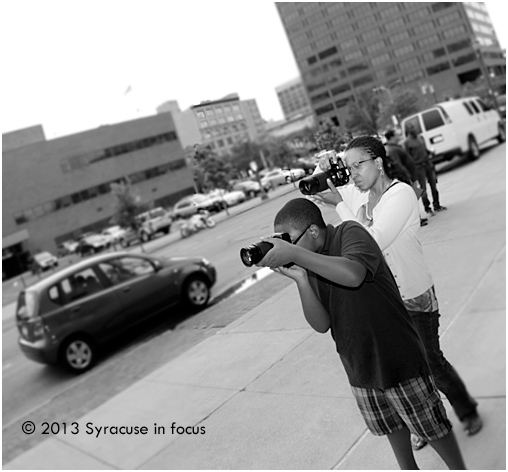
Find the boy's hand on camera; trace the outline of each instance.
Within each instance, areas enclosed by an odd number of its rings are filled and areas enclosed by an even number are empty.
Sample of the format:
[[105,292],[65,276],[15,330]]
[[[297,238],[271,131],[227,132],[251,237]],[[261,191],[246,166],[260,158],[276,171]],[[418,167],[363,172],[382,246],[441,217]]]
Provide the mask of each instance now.
[[273,271],[280,274],[292,279],[297,282],[301,280],[307,279],[307,271],[299,266],[293,265],[292,267],[288,268],[283,267],[273,268]]
[[274,246],[266,253],[264,257],[257,265],[266,267],[275,268],[285,265],[292,262],[293,255],[292,257],[294,246],[287,242],[277,238],[266,237],[262,237],[261,240],[269,243]]

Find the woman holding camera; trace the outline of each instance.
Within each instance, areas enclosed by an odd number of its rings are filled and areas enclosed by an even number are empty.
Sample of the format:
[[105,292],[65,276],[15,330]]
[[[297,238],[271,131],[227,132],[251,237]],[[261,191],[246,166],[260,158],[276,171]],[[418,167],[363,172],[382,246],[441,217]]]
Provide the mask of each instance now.
[[[432,277],[425,261],[422,246],[417,235],[420,224],[420,217],[416,195],[413,189],[403,176],[397,175],[398,168],[388,160],[384,146],[379,140],[370,136],[360,136],[349,142],[344,155],[345,164],[354,182],[337,189],[329,179],[328,183],[331,193],[317,194],[312,197],[317,203],[332,204],[343,221],[353,220],[362,224],[371,234],[379,245],[392,272],[407,310],[416,326],[425,348],[432,373],[439,390],[445,394],[468,434],[473,435],[480,431],[482,422],[477,412],[477,403],[469,394],[461,378],[444,356],[439,345],[439,310]],[[412,437],[413,449],[420,449],[427,443],[420,438]],[[320,159],[319,164],[320,171],[326,171],[331,167],[328,159]]]

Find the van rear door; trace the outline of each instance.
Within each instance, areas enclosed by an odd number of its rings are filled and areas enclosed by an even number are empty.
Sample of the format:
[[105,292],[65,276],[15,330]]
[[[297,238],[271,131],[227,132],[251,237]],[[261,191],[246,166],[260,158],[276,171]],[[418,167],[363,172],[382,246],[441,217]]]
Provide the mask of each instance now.
[[444,110],[438,107],[424,111],[421,115],[422,119],[422,135],[424,138],[428,149],[434,151],[436,155],[444,154],[457,146],[457,140],[455,132],[453,128],[450,124],[450,119]]

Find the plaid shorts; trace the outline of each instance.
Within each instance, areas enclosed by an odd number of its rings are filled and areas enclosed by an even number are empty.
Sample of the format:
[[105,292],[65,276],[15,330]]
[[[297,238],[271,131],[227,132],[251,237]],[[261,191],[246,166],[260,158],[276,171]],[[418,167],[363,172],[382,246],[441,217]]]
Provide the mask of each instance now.
[[355,398],[365,422],[370,431],[377,436],[385,435],[399,430],[406,426],[415,435],[427,441],[437,440],[447,435],[452,430],[452,425],[448,418],[432,377],[418,377],[403,382],[395,387],[383,390],[351,387]]

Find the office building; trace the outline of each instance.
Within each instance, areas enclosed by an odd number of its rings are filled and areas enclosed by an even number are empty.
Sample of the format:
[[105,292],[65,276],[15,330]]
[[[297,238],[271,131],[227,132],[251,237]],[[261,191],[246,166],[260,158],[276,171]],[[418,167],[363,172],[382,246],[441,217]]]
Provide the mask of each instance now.
[[348,103],[355,99],[356,92],[361,89],[377,90],[391,100],[391,91],[400,86],[414,89],[423,98],[423,103],[443,100],[460,94],[464,84],[488,73],[494,88],[504,91],[506,83],[506,68],[505,59],[484,3],[435,2],[290,2],[276,4],[313,109],[319,121],[330,120],[344,129],[348,116]]
[[191,149],[196,144],[208,144],[219,155],[227,155],[236,144],[246,140],[254,141],[265,134],[265,124],[261,116],[255,99],[240,100],[238,94],[231,94],[223,98],[211,101],[204,101],[183,111],[180,110],[176,101],[168,101],[156,108],[158,113],[171,113],[180,137],[184,149]]
[[[16,259],[25,258],[28,250],[33,253],[45,250],[56,253],[58,245],[64,241],[74,239],[84,232],[97,231],[110,225],[114,210],[110,184],[129,178],[135,195],[142,201],[157,206],[171,206],[182,197],[194,192],[193,174],[186,164],[182,147],[179,141],[171,115],[165,114],[147,117],[107,126],[51,140],[36,140],[27,145],[21,138],[16,142],[23,144],[3,151],[3,240],[4,272],[9,276],[24,264]],[[16,141],[12,135],[7,137],[12,142]],[[27,134],[20,130],[20,135]]]
[[300,76],[279,86],[275,89],[286,121],[290,121],[294,118],[314,113],[308,98],[306,90]]

